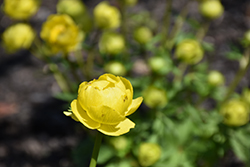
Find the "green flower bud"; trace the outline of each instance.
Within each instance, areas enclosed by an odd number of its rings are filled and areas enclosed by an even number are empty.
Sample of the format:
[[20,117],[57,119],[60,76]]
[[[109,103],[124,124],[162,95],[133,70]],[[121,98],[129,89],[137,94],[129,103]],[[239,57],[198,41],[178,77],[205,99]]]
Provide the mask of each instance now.
[[97,27],[105,29],[114,29],[119,27],[120,25],[121,19],[121,15],[119,11],[116,7],[109,5],[110,4],[106,1],[102,1],[95,7],[94,12],[94,19]]
[[182,41],[177,45],[176,52],[176,54],[177,58],[182,59],[180,60],[188,64],[195,64],[199,62],[203,57],[203,51],[200,45],[196,40],[191,39],[187,39]]
[[224,124],[231,126],[241,126],[247,124],[249,120],[249,109],[246,103],[240,100],[236,99],[232,99],[224,104],[222,106],[220,109],[220,113],[224,118]]
[[128,148],[129,144],[129,142],[127,138],[123,136],[118,136],[120,137],[114,137],[110,140],[110,144],[118,151],[122,151]]
[[213,86],[217,86],[225,84],[224,83],[224,77],[220,72],[216,71],[210,71],[208,75],[208,81],[209,85]]
[[250,46],[250,30],[246,31],[248,32],[245,32],[244,36],[241,42],[242,42],[242,44],[246,47]]
[[106,72],[116,75],[122,76],[126,74],[126,69],[122,63],[118,62],[114,61],[116,62],[111,62],[107,64],[106,64],[104,68]]
[[101,53],[105,54],[109,54],[113,55],[121,53],[125,48],[125,41],[122,35],[116,33],[110,32],[105,32],[101,37],[99,43],[99,49]]
[[144,26],[142,27],[137,28],[134,32],[134,38],[137,42],[141,44],[145,44],[151,40],[153,35],[152,34],[151,30],[147,27]]
[[166,91],[162,89],[157,88],[153,86],[149,86],[146,90],[144,90],[143,94],[144,102],[147,106],[151,108],[155,108],[157,107],[162,108],[166,106],[168,102],[167,95]]
[[203,16],[210,19],[214,19],[218,18],[223,14],[224,10],[224,9],[220,1],[218,0],[210,0],[208,1],[203,1],[200,5],[200,11]]
[[138,157],[140,165],[144,167],[150,166],[157,162],[160,159],[161,155],[161,149],[159,145],[158,144],[150,143],[142,143],[139,147],[139,152]]
[[148,63],[152,70],[153,71],[157,72],[164,68],[164,67],[168,66],[168,63],[164,58],[160,57],[152,56],[154,57],[149,58]]
[[78,17],[85,14],[86,10],[86,8],[82,1],[78,0],[60,0],[57,5],[57,12],[61,14],[66,14],[72,17],[73,18]]

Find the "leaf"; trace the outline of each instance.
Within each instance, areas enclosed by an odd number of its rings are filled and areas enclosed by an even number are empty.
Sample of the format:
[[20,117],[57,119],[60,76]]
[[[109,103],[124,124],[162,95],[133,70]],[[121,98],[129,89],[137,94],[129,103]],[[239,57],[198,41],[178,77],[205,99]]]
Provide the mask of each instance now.
[[73,101],[72,100],[77,98],[77,94],[67,93],[58,93],[54,95],[54,97],[61,100],[71,102],[69,101]]
[[105,163],[115,155],[114,150],[110,147],[106,145],[102,145],[100,149],[100,151],[98,155],[99,155],[98,158],[98,164],[103,164]]

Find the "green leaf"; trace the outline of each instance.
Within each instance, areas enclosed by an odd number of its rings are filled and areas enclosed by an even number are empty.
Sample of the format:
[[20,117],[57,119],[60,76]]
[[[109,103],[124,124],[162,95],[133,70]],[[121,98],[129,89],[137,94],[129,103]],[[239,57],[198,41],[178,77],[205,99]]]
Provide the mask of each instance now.
[[115,154],[114,150],[110,147],[106,145],[102,145],[99,152],[98,159],[98,164],[103,164],[105,163],[115,155]]

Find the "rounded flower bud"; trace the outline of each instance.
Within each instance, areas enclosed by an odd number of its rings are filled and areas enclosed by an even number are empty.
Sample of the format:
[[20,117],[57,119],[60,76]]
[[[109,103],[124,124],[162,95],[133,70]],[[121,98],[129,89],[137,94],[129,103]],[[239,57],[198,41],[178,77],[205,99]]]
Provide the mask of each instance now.
[[86,10],[86,8],[82,1],[78,0],[60,0],[57,5],[57,12],[61,14],[66,14],[72,17],[72,18],[77,17],[78,17],[85,14]]
[[142,27],[137,28],[134,32],[134,38],[137,42],[141,44],[145,44],[151,40],[153,35],[152,34],[151,30],[147,27],[144,26]]
[[36,13],[39,7],[39,4],[37,0],[4,0],[3,11],[10,17],[14,19],[21,20],[30,18],[30,17]]
[[144,167],[150,166],[157,162],[160,159],[161,155],[161,149],[159,145],[154,143],[142,143],[139,147],[138,157],[140,165]]
[[108,54],[115,55],[121,53],[125,48],[125,41],[122,35],[116,33],[110,32],[105,32],[101,37],[99,43],[99,48],[100,52],[104,54]]
[[128,145],[129,147],[129,142],[127,138],[123,136],[119,136],[117,137],[113,137],[110,141],[112,145],[117,151],[121,151],[127,149]]
[[109,5],[110,4],[106,1],[102,1],[95,7],[94,12],[94,19],[97,27],[105,29],[114,29],[119,27],[120,25],[121,19],[121,15],[119,11],[116,7]]
[[246,103],[242,101],[237,99],[232,99],[234,100],[231,100],[222,105],[221,109],[220,110],[221,115],[224,117],[224,122],[226,125],[233,126],[241,126],[247,124],[249,120],[249,109]]
[[176,52],[176,54],[177,58],[181,59],[184,62],[188,64],[195,64],[199,62],[203,57],[203,51],[200,45],[196,40],[191,39],[187,39],[182,41],[177,45]]
[[213,86],[217,86],[225,84],[224,83],[224,77],[220,72],[216,71],[210,71],[208,75],[208,81],[209,85]]
[[63,15],[65,14],[59,15],[60,14],[56,15],[50,15],[45,23],[43,23],[42,29],[40,35],[43,40],[46,41],[50,48],[51,48],[52,52],[56,53],[60,51],[65,52],[69,52],[75,50],[80,46],[80,42],[82,41],[84,37],[84,33],[80,31],[74,22],[68,15]]
[[104,68],[106,72],[116,75],[118,75],[122,76],[126,74],[126,69],[122,63],[115,61],[113,62],[109,62],[111,63],[106,64]]
[[203,16],[210,19],[215,19],[219,17],[223,14],[224,10],[224,9],[220,1],[218,0],[209,0],[207,1],[203,1],[200,5],[200,11]]
[[247,33],[246,31],[242,40],[243,45],[246,47],[250,46],[250,30],[247,31]]
[[167,95],[166,91],[162,89],[157,88],[153,86],[149,86],[146,90],[143,91],[143,94],[144,102],[147,106],[151,108],[155,108],[157,107],[162,108],[166,106],[168,102]]
[[28,49],[31,45],[35,37],[35,33],[31,26],[27,24],[22,23],[18,23],[7,28],[3,33],[2,37],[3,43],[6,48],[9,52],[14,52],[20,49]]
[[148,63],[152,70],[153,71],[157,72],[159,71],[168,65],[168,62],[162,57],[152,56],[154,57],[149,58]]
[[115,76],[111,74],[105,74],[100,76],[97,80],[93,80],[89,82],[84,82],[80,84],[78,91],[78,97],[71,102],[71,107],[72,113],[66,112],[65,111],[65,115],[75,118],[89,129],[96,129],[101,132],[107,135],[114,136],[119,136],[128,132],[132,128],[136,125],[129,119],[125,116],[128,116],[135,112],[140,105],[143,99],[144,98],[140,97],[133,99],[133,88],[130,82],[126,79],[122,77]]

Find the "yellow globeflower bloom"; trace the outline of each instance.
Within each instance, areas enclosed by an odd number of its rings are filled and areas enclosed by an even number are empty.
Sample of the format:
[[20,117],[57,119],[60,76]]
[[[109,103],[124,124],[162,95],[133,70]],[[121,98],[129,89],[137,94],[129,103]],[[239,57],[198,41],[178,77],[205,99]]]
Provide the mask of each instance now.
[[176,54],[177,58],[182,59],[180,60],[188,64],[195,64],[199,62],[203,57],[203,51],[201,46],[199,42],[195,40],[191,39],[187,39],[182,41],[177,45],[176,52]]
[[146,143],[142,143],[139,147],[139,154],[138,156],[140,165],[144,167],[150,166],[157,162],[160,159],[161,155],[161,149],[159,145],[154,143],[150,143],[144,142]]
[[125,48],[125,41],[122,35],[121,35],[117,33],[109,32],[105,32],[101,37],[99,43],[99,48],[101,53],[115,55],[121,53]]
[[247,124],[249,121],[249,109],[246,103],[243,101],[237,99],[233,99],[227,102],[223,105],[222,106],[220,110],[220,114],[224,117],[224,122],[226,125],[233,126],[241,126]]
[[14,52],[18,50],[19,49],[28,49],[31,45],[35,37],[35,33],[31,26],[27,24],[22,23],[18,23],[9,27],[4,32],[2,36],[3,42],[4,45],[9,52]]
[[209,85],[213,86],[217,86],[222,85],[224,84],[225,80],[224,76],[219,71],[213,70],[209,72],[208,77],[208,81]]
[[75,50],[79,47],[80,47],[80,43],[83,39],[84,37],[84,33],[79,30],[79,29],[71,18],[67,15],[61,14],[63,15],[50,15],[45,23],[43,24],[42,29],[40,35],[42,39],[46,41],[51,48],[52,52],[56,53],[60,51],[67,52],[69,52]]
[[116,7],[109,5],[110,4],[106,1],[103,1],[97,5],[94,10],[94,19],[97,27],[105,29],[114,29],[119,27],[120,25],[121,19],[121,15],[119,11]]
[[100,76],[97,80],[93,80],[89,82],[84,82],[80,84],[78,91],[78,97],[71,102],[71,106],[72,112],[64,112],[66,116],[70,116],[74,119],[80,122],[88,128],[91,129],[96,129],[101,132],[107,135],[114,136],[119,136],[128,132],[132,127],[133,129],[135,125],[131,120],[125,117],[135,112],[142,102],[143,98],[139,97],[133,100],[133,88],[130,82],[126,79],[122,77],[111,75],[113,74],[105,74]]
[[27,19],[36,13],[39,7],[39,4],[37,0],[4,0],[3,11],[9,16],[14,19],[18,19],[19,20],[23,19]]

